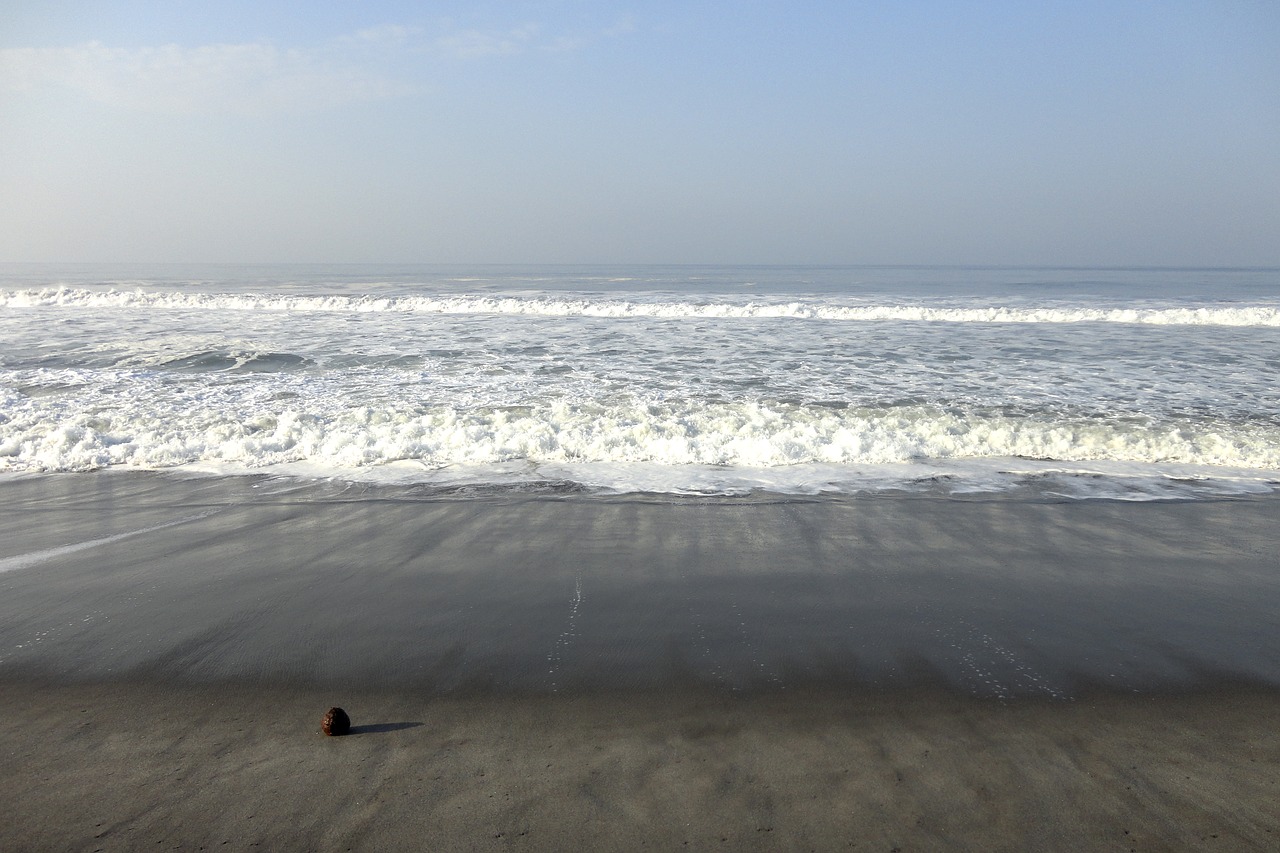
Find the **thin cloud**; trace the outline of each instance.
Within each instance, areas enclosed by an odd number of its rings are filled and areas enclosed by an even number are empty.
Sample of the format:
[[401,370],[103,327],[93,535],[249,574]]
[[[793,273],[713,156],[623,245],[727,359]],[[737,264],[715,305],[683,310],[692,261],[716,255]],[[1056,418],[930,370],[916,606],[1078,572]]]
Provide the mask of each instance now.
[[492,56],[520,54],[528,47],[535,43],[541,28],[536,24],[526,24],[520,27],[504,31],[465,30],[436,38],[433,43],[435,50],[444,55],[461,59],[469,59]]
[[563,53],[583,48],[601,39],[616,38],[635,31],[635,20],[630,16],[624,16],[611,26],[600,30],[567,34],[546,34],[542,25],[531,23],[505,30],[463,30],[438,37],[430,44],[434,52],[445,57],[464,60],[496,56],[510,56],[532,51]]
[[537,22],[499,30],[465,29],[432,33],[419,26],[391,25],[367,28],[313,47],[282,48],[268,41],[186,47],[174,44],[133,49],[115,48],[96,41],[66,47],[0,49],[0,92],[33,92],[56,88],[77,92],[99,103],[130,110],[176,114],[255,114],[325,110],[352,103],[398,98],[420,91],[421,70],[413,71],[414,64],[428,58],[469,61],[528,53],[573,51],[602,38],[613,38],[632,31],[635,23],[626,17],[607,29],[575,34],[547,34]]
[[214,44],[190,48],[173,45],[135,49],[113,48],[98,42],[59,48],[17,48],[0,50],[0,86],[11,91],[28,92],[51,86],[77,91],[100,103],[141,111],[186,114],[214,112],[247,113],[321,110],[353,102],[392,98],[410,93],[415,87],[363,67],[352,57],[330,49],[283,49],[270,43]]
[[347,38],[358,42],[384,44],[392,43],[397,44],[405,43],[420,36],[423,32],[423,28],[417,26],[403,25],[386,25],[358,30],[353,36]]

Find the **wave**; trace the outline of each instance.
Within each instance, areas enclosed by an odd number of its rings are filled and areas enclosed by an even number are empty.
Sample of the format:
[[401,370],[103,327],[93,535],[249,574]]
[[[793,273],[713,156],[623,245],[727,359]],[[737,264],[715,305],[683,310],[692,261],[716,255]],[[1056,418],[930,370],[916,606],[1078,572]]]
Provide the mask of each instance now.
[[247,470],[302,463],[330,476],[392,464],[412,463],[419,472],[462,466],[654,465],[666,470],[773,471],[815,464],[849,470],[863,466],[917,466],[978,460],[1020,459],[1057,464],[1106,463],[1172,471],[1210,465],[1266,478],[1280,473],[1280,425],[1269,423],[1095,421],[951,413],[929,406],[833,410],[818,406],[770,406],[758,403],[555,402],[532,406],[465,409],[443,406],[412,410],[361,406],[320,414],[298,410],[290,402],[264,403],[238,411],[195,407],[182,398],[85,405],[76,411],[47,408],[36,400],[24,404],[15,396],[0,423],[0,472],[77,471],[108,467],[158,468],[225,464]]
[[310,361],[304,357],[289,353],[269,352],[242,353],[212,350],[168,359],[161,362],[159,366],[178,371],[203,372],[220,371],[238,373],[277,372],[301,369],[309,365]]
[[383,296],[226,294],[44,288],[0,292],[0,308],[142,308],[149,309],[353,313],[484,314],[559,317],[706,319],[792,319],[859,322],[895,321],[953,323],[1101,323],[1240,327],[1247,326],[1280,327],[1280,305],[1220,304],[1101,307],[1061,305],[1019,306],[951,306],[920,304],[832,304],[824,301],[748,302],[559,298],[544,296]]

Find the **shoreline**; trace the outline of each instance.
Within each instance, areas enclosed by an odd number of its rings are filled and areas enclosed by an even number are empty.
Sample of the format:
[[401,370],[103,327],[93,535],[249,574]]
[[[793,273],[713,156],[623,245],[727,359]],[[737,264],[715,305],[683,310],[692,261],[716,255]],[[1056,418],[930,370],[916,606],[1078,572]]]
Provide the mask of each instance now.
[[[3,720],[2,849],[123,850],[153,845],[291,849],[770,849],[1267,849],[1280,833],[1280,644],[1272,616],[1280,610],[1280,498],[1148,503],[979,500],[911,496],[805,500],[489,495],[459,499],[320,482],[88,474],[0,481],[0,713]],[[320,717],[331,704],[347,708],[356,731],[340,739],[319,735]]]
[[449,693],[479,690],[633,689],[684,683],[751,692],[812,683],[880,687],[945,683],[962,695],[1067,697],[1094,684],[1139,691],[1182,690],[1220,678],[1280,686],[1280,637],[1272,628],[1280,590],[1280,497],[1181,502],[959,500],[913,496],[807,500],[491,495],[458,499],[326,482],[88,474],[0,482],[0,675],[45,673],[68,682],[137,676],[195,683],[241,679]]

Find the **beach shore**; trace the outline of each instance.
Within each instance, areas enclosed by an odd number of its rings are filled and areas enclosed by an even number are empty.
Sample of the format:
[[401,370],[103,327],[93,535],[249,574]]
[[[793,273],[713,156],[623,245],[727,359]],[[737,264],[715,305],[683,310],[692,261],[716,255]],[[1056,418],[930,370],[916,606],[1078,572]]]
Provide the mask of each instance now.
[[[1273,849],[1280,837],[1276,695],[1246,690],[1223,690],[1191,696],[1106,697],[1002,703],[917,691],[732,696],[682,692],[434,699],[405,693],[117,683],[50,687],[8,682],[0,702],[5,719],[5,814],[0,843],[5,850],[263,849],[629,850],[634,849],[888,850]],[[318,732],[323,709],[340,700],[353,715],[354,734],[328,739]]]
[[[1280,645],[1272,615],[1280,610],[1280,500],[1143,503],[880,495],[866,498],[698,498],[431,490],[252,478],[187,478],[111,473],[0,481],[0,751],[4,764],[0,849],[638,849],[1273,849],[1280,832]],[[356,730],[342,739],[319,734],[320,717],[331,704],[348,709]]]

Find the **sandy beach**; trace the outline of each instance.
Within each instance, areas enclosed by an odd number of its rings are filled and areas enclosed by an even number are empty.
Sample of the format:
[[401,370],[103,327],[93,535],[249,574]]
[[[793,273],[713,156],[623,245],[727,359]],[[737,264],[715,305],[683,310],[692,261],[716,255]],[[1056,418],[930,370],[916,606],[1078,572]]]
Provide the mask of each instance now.
[[[1280,609],[1277,499],[1143,503],[904,496],[726,499],[436,490],[317,482],[103,473],[0,481],[0,696],[4,850],[261,849],[1062,849],[1274,849],[1280,829],[1280,645],[1273,618]],[[353,735],[326,739],[319,718],[333,704],[352,713]]]
[[1280,49],[1280,0],[1219,3],[301,3],[25,2],[0,5],[0,343],[0,853],[513,851],[832,851],[993,853],[1280,852]]

